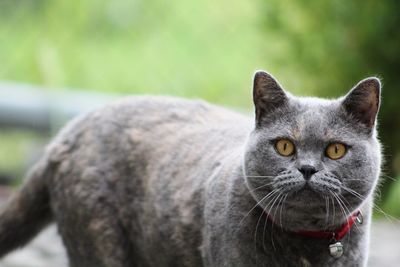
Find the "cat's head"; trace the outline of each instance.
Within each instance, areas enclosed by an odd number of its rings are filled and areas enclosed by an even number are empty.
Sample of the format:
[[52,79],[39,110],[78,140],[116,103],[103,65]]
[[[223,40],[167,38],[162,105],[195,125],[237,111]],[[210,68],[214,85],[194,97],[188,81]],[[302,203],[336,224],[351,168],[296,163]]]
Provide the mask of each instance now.
[[244,169],[247,185],[253,197],[272,219],[283,226],[292,229],[304,229],[315,230],[324,227],[333,227],[343,222],[368,199],[370,199],[376,185],[380,171],[381,159],[380,146],[376,136],[376,118],[380,103],[380,81],[376,78],[368,78],[360,82],[344,97],[333,100],[303,97],[295,97],[284,91],[278,82],[268,73],[260,71],[255,74],[253,93],[256,115],[255,129],[249,137],[245,154]]

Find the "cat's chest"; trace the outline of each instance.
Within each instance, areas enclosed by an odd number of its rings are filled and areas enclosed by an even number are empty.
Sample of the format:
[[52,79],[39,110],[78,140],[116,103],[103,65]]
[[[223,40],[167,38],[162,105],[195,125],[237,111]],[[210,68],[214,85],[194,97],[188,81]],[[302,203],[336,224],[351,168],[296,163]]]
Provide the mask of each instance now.
[[221,242],[215,242],[212,248],[220,251],[224,251],[223,255],[228,255],[229,260],[225,258],[221,261],[228,266],[302,266],[306,267],[311,266],[365,266],[365,248],[363,240],[363,231],[362,226],[354,229],[341,240],[344,251],[342,256],[338,258],[332,257],[329,247],[332,243],[332,240],[321,238],[309,238],[301,236],[285,231],[276,225],[272,224],[259,215],[247,220],[247,224],[242,222],[241,226],[237,228],[237,223],[230,221],[225,224],[225,229],[230,228],[234,228],[239,229],[233,234],[223,234]]

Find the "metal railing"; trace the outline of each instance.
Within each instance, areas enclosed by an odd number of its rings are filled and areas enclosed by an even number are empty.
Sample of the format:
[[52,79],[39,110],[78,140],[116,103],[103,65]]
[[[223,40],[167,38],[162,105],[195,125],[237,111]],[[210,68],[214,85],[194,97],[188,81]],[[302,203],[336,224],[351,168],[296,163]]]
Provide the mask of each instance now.
[[50,90],[35,86],[23,84],[4,82],[0,82],[0,129],[4,128],[27,129],[39,132],[52,132],[60,128],[66,121],[79,114],[90,111],[111,101],[116,96],[75,90],[69,91]]

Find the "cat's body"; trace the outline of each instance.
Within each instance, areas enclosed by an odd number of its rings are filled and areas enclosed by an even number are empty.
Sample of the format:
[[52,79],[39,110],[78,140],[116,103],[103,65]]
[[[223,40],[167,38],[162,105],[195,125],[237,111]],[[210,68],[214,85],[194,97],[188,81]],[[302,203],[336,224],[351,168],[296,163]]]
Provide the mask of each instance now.
[[[56,222],[67,250],[71,266],[97,267],[148,266],[361,266],[366,265],[372,194],[379,172],[380,159],[379,146],[374,133],[358,129],[360,136],[347,129],[351,124],[343,124],[340,129],[327,129],[335,122],[333,112],[341,106],[341,100],[331,101],[290,98],[290,105],[296,108],[297,118],[291,121],[275,101],[273,113],[280,116],[267,118],[277,122],[272,125],[263,116],[255,94],[257,112],[256,131],[253,119],[202,102],[160,97],[133,97],[89,114],[70,123],[49,146],[44,157],[31,173],[30,179],[13,198],[0,216],[0,253],[4,254],[27,241],[52,220]],[[264,204],[260,199],[273,191],[269,188],[271,173],[279,174],[282,170],[275,161],[283,156],[267,156],[272,151],[262,151],[273,138],[293,136],[299,140],[296,161],[301,161],[301,146],[320,142],[320,134],[338,142],[336,134],[343,134],[345,140],[353,140],[352,151],[357,151],[358,141],[366,156],[344,164],[362,164],[363,171],[370,176],[360,188],[354,187],[366,200],[349,197],[342,202],[350,210],[341,207],[333,197],[328,199],[331,211],[326,211],[327,205],[326,198],[316,190],[299,189],[284,200],[285,194],[271,195]],[[343,225],[348,216],[359,208],[364,215],[364,224],[353,226],[341,241],[344,247],[344,255],[337,259],[330,256],[328,248],[332,240],[298,235],[297,230],[335,230]],[[303,198],[302,208],[297,207],[297,198]],[[307,164],[313,164],[309,152],[306,157]],[[284,162],[284,166],[289,168],[291,162]],[[262,182],[259,176],[268,176]],[[280,123],[288,124],[284,130]],[[268,191],[259,190],[260,185]],[[314,134],[308,135],[311,128]]]

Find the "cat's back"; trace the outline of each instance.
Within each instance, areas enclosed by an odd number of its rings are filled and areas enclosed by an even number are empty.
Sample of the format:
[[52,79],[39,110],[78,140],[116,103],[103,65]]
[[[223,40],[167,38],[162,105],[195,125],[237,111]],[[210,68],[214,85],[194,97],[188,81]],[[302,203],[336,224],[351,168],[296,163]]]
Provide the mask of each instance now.
[[168,97],[145,97],[129,97],[110,104],[102,108],[81,116],[70,122],[58,135],[49,146],[45,156],[55,167],[55,173],[49,181],[49,186],[52,190],[55,199],[61,199],[66,188],[77,188],[71,191],[76,195],[68,198],[85,199],[86,195],[79,195],[96,190],[101,191],[102,182],[107,189],[111,183],[124,187],[133,185],[131,194],[139,194],[152,184],[162,187],[165,183],[172,187],[179,186],[186,182],[190,183],[197,176],[202,178],[195,180],[202,183],[213,171],[227,155],[240,154],[253,122],[241,114],[202,101]]
[[252,122],[248,117],[236,112],[199,100],[192,100],[175,97],[157,96],[131,96],[114,102],[102,108],[76,118],[69,123],[59,133],[50,146],[52,157],[56,159],[61,150],[83,147],[76,144],[84,142],[86,148],[101,145],[104,149],[108,145],[116,147],[126,148],[128,144],[123,142],[137,145],[146,143],[150,146],[161,143],[166,144],[169,139],[176,139],[177,136],[190,135],[192,139],[202,135],[209,140],[211,135],[205,136],[203,134],[224,133],[225,138],[241,139],[246,136],[252,126]]
[[[198,161],[203,162],[212,161],[211,157],[223,156],[223,153],[228,154],[239,147],[243,147],[245,140],[253,124],[249,118],[233,111],[201,101],[170,97],[135,96],[125,98],[94,111],[76,118],[66,125],[49,145],[45,156],[49,162],[56,163],[59,176],[68,176],[68,183],[74,177],[82,177],[90,167],[102,168],[104,172],[112,173],[117,171],[121,172],[125,168],[134,167],[135,171],[148,173],[160,169],[173,159],[180,166]],[[75,169],[76,175],[70,175]]]
[[131,96],[112,103],[104,108],[99,110],[92,115],[99,115],[105,118],[110,118],[125,122],[127,127],[136,126],[151,127],[164,126],[174,124],[188,124],[188,126],[213,127],[216,123],[222,127],[236,125],[249,126],[249,118],[241,114],[219,106],[211,104],[205,101],[188,99],[178,97],[160,96]]

